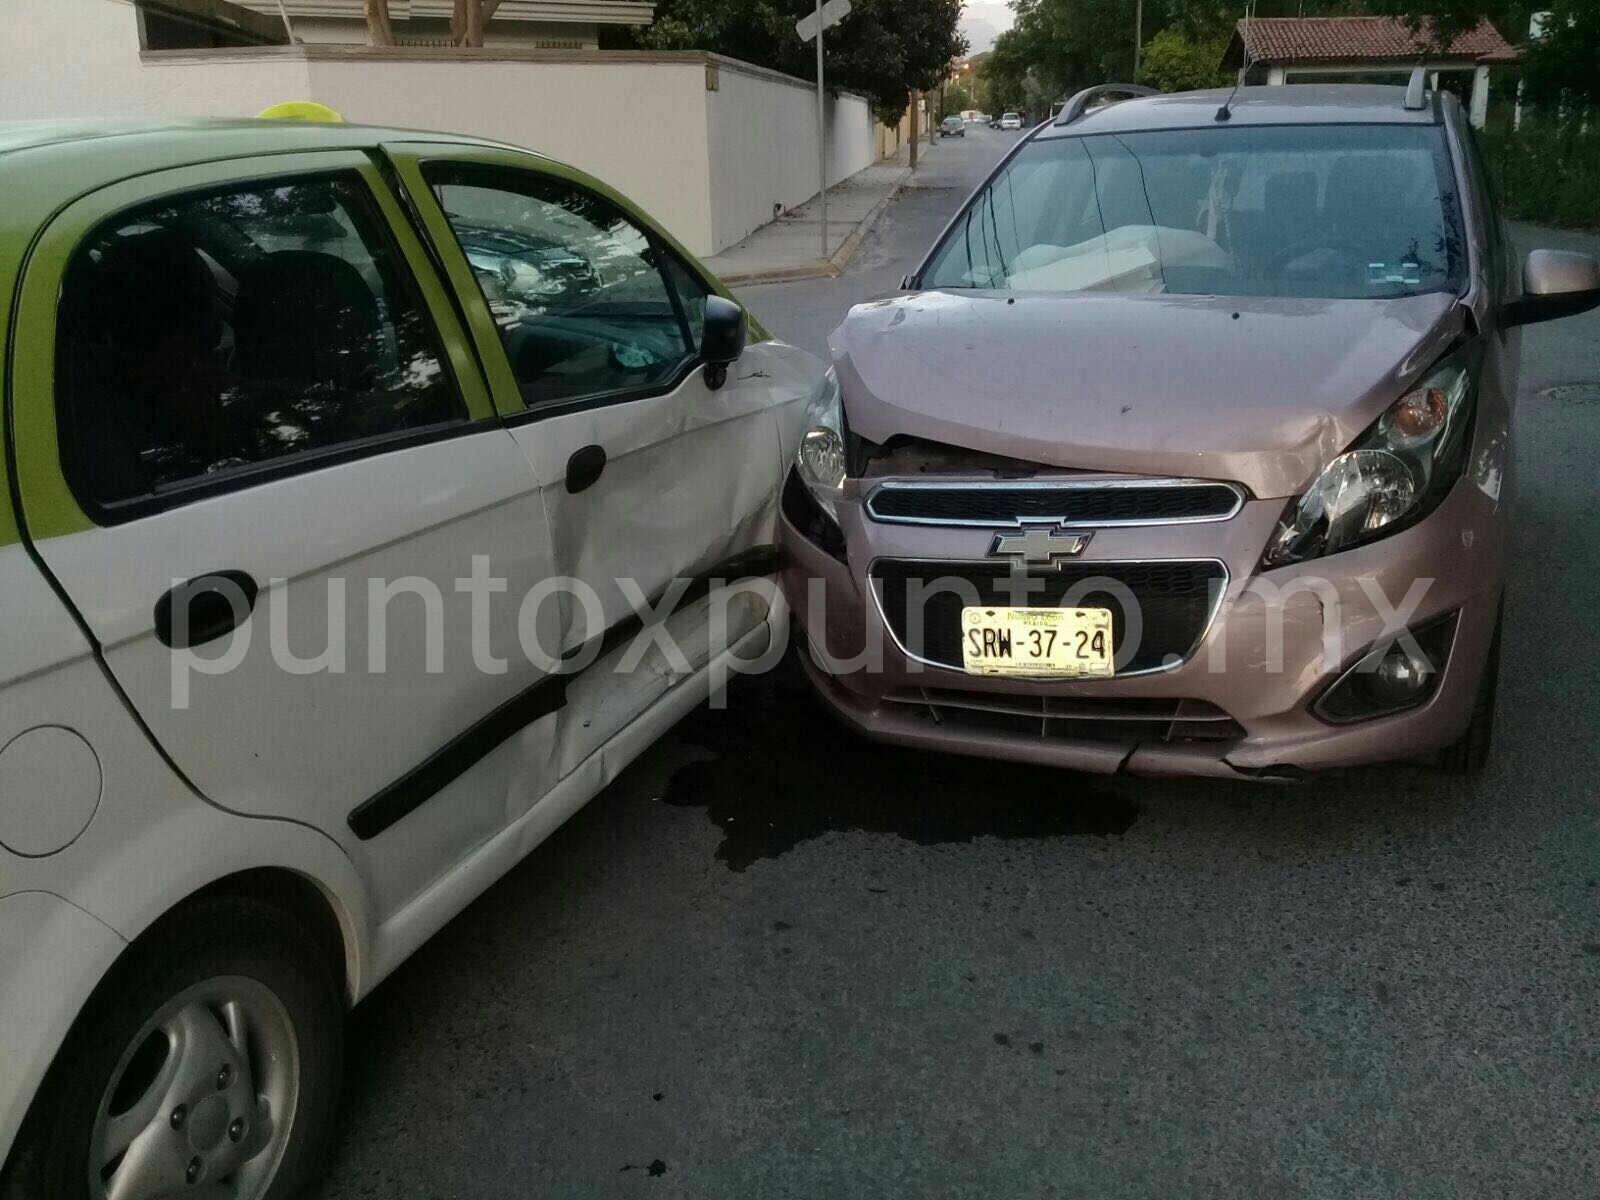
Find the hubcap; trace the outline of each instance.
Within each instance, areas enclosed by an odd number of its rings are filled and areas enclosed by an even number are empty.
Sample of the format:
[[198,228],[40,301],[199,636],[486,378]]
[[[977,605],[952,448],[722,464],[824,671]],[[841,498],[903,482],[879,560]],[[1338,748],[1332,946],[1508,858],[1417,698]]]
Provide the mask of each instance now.
[[298,1044],[286,1008],[270,990],[254,980],[230,975],[205,981],[176,995],[153,1016],[125,1050],[100,1101],[90,1146],[90,1196],[105,1200],[156,1200],[162,1198],[256,1200],[265,1194],[276,1173],[295,1116],[301,1072]]

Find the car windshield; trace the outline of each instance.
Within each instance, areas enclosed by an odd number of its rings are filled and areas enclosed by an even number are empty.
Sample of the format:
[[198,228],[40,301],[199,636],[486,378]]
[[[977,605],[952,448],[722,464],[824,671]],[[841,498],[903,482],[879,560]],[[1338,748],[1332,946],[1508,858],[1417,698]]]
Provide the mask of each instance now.
[[1027,143],[972,200],[935,253],[921,281],[926,287],[1336,298],[1379,298],[1458,289],[1466,269],[1460,212],[1442,132],[1437,126],[1385,125],[1300,126],[1159,131],[1040,139]]

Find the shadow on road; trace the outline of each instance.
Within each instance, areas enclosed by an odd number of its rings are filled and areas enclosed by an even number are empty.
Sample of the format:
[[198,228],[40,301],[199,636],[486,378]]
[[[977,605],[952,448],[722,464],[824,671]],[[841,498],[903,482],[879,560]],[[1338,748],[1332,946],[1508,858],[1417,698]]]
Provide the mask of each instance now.
[[703,807],[724,835],[716,856],[735,872],[829,832],[862,831],[894,834],[923,845],[969,842],[978,837],[1025,838],[1120,835],[1136,821],[1140,808],[1091,776],[972,758],[929,754],[870,743],[844,730],[810,694],[794,665],[787,663],[781,675],[765,681],[742,681],[731,689],[725,712],[701,707],[677,729],[676,738],[713,755],[678,768],[661,799],[679,807]]

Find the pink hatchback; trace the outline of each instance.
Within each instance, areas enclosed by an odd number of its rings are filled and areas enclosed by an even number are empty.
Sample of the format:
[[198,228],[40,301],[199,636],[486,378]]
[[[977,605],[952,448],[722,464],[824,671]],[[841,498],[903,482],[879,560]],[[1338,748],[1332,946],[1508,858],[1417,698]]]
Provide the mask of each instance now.
[[1600,266],[1585,256],[1540,250],[1515,263],[1458,102],[1424,90],[1420,72],[1409,88],[1310,85],[1153,96],[1087,108],[1108,87],[1081,94],[1017,146],[963,208],[897,296],[855,307],[831,338],[835,381],[813,404],[784,502],[785,591],[808,641],[807,667],[822,696],[863,733],[896,743],[1109,772],[1267,776],[1424,754],[1457,771],[1480,767],[1489,750],[1499,643],[1520,326],[1600,304]]

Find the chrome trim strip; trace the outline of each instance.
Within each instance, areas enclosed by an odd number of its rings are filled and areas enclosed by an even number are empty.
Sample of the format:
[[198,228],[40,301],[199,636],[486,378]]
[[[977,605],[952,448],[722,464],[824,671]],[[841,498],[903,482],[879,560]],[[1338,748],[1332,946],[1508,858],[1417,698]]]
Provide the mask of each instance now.
[[[1213,563],[1222,570],[1221,585],[1200,633],[1178,664],[1114,673],[1109,679],[1116,680],[1174,672],[1191,661],[1205,642],[1219,615],[1231,584],[1231,573],[1223,560],[1215,558],[1186,558],[1094,560],[1074,559],[1075,563],[1093,563],[1110,567],[1159,563]],[[964,678],[971,678],[960,664],[952,664],[926,658],[913,653],[903,644],[883,608],[881,595],[873,573],[880,560],[956,567],[969,566],[994,567],[995,559],[974,559],[960,560],[912,558],[890,555],[877,556],[869,562],[866,574],[867,590],[872,596],[878,616],[894,644],[907,659],[941,670],[952,672]],[[1017,676],[1003,678],[1033,683],[1041,682],[1056,683],[1070,682],[1095,683],[1108,681],[1089,676]]]
[[[944,482],[886,480],[875,485],[867,496],[864,508],[868,516],[876,523],[962,527],[1019,527],[1036,524],[1072,529],[1179,525],[1229,521],[1240,512],[1245,502],[1245,493],[1240,486],[1230,481],[1172,477],[1152,479],[1132,477],[1098,478],[1076,477],[1062,480],[952,480]],[[874,510],[873,501],[880,491],[935,491],[985,489],[1028,490],[1090,490],[1134,487],[1145,488],[1166,488],[1223,487],[1234,493],[1235,505],[1225,514],[1180,518],[1085,521],[1073,521],[1052,517],[1014,517],[1008,522],[1002,519],[953,519],[880,515]]]
[[[1170,713],[1131,713],[1109,712],[1096,713],[1051,711],[1047,706],[1050,700],[1062,698],[1045,695],[1031,697],[1040,703],[1035,707],[1005,702],[1013,693],[994,694],[981,692],[959,693],[964,699],[956,700],[930,696],[928,687],[892,689],[883,695],[883,702],[916,707],[943,708],[987,712],[1057,721],[1086,721],[1163,723],[1218,723],[1232,721],[1232,717],[1224,712],[1194,716],[1179,716],[1175,708],[1182,700],[1173,700],[1174,711]],[[1071,677],[1053,676],[1047,677],[1059,680]],[[916,697],[906,694],[912,691],[919,693]],[[948,693],[952,689],[937,689]]]

